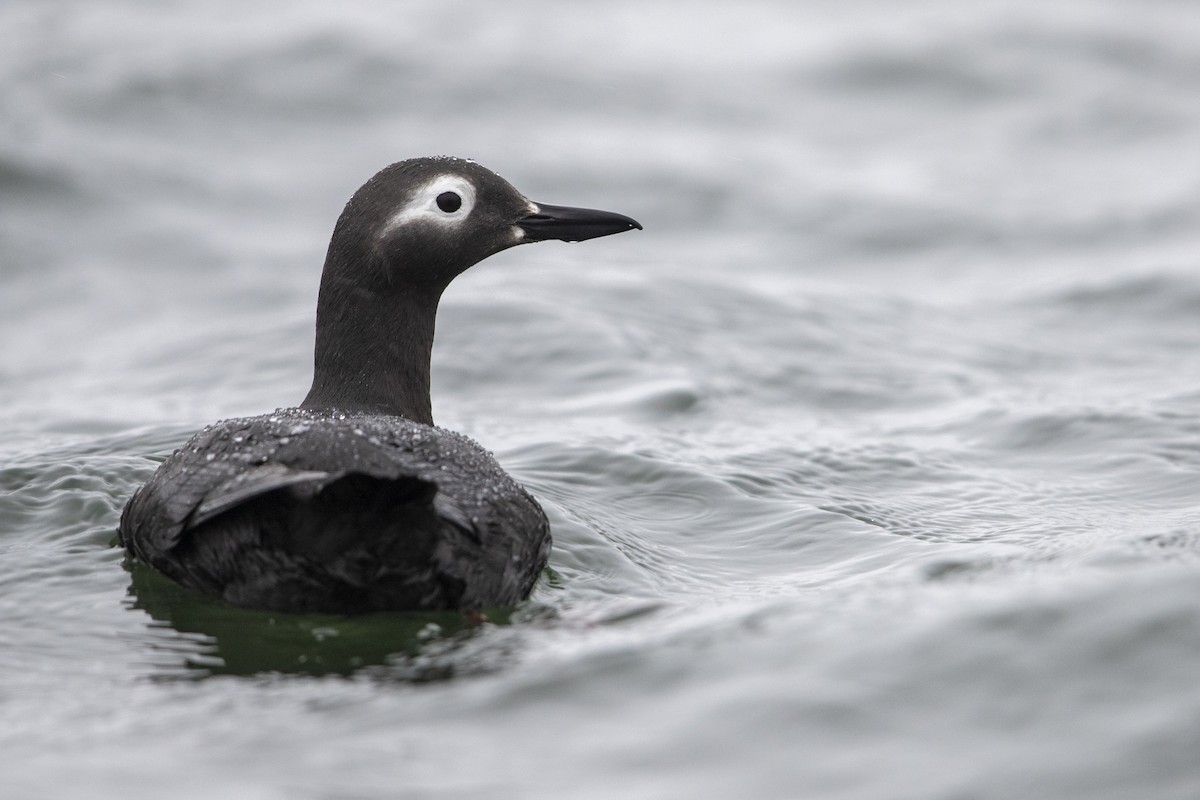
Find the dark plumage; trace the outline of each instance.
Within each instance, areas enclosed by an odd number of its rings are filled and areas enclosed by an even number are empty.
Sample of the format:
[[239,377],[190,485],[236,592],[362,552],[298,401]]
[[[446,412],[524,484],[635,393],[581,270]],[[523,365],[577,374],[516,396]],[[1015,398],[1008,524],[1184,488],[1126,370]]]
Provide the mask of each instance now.
[[497,175],[472,162],[447,157],[403,161],[382,170],[355,193],[338,220],[328,250],[320,288],[313,385],[301,406],[258,417],[222,421],[205,429],[174,453],[124,507],[118,537],[128,551],[182,584],[240,606],[284,611],[359,612],[386,610],[474,609],[511,604],[528,595],[548,557],[551,536],[543,510],[479,445],[464,436],[433,426],[429,393],[430,358],[438,300],[452,279],[479,260],[516,244],[549,239],[577,241],[642,227],[630,218],[606,212],[533,204]]

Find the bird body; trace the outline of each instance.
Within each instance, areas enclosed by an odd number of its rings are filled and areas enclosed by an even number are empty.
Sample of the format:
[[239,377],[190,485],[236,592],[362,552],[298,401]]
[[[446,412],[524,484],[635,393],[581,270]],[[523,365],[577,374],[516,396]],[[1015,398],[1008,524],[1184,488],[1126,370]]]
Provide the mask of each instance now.
[[272,414],[219,422],[194,435],[130,501],[121,521],[132,553],[176,580],[235,604],[277,610],[351,613],[401,608],[440,609],[511,605],[526,596],[549,555],[549,526],[539,505],[477,443],[460,434],[393,416],[306,409],[282,409]]
[[547,561],[551,541],[547,518],[538,503],[473,440],[433,425],[429,394],[430,357],[438,299],[453,277],[489,255],[520,243],[556,238],[572,242],[641,227],[618,213],[533,204],[497,175],[468,160],[437,158],[402,161],[378,173],[353,196],[335,226],[321,280],[312,388],[300,406],[256,417],[226,420],[204,429],[168,458],[127,503],[119,523],[118,538],[131,554],[184,585],[238,606],[285,611],[351,613],[392,610],[476,609],[513,604],[527,596]]

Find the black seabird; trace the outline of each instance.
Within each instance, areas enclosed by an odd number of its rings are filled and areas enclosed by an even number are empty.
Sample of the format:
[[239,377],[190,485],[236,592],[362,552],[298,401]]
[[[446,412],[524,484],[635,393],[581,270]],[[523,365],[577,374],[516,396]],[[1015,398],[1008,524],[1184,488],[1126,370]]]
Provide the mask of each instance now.
[[381,170],[352,196],[335,226],[324,265],[317,308],[314,379],[301,406],[261,416],[222,421],[204,429],[173,454],[129,500],[119,522],[119,540],[131,554],[184,585],[239,606],[281,611],[348,613],[393,610],[478,609],[512,604],[528,595],[547,560],[551,541],[547,519],[539,504],[472,439],[433,425],[429,392],[430,358],[439,296],[455,276],[487,257],[518,244],[547,240],[581,241],[642,227],[634,219],[614,213],[533,203],[498,175],[470,161],[453,158],[417,158]]

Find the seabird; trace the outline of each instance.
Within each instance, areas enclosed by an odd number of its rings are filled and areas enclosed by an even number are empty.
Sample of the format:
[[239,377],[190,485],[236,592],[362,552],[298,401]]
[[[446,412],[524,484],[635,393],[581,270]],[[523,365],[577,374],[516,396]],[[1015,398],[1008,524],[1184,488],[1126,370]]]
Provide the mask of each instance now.
[[318,295],[313,383],[301,405],[260,416],[225,420],[205,428],[169,457],[126,504],[119,523],[119,540],[130,554],[183,585],[236,606],[288,612],[354,613],[405,610],[479,609],[509,605],[527,597],[547,561],[551,540],[546,515],[533,497],[503,471],[491,455],[468,437],[433,425],[430,398],[430,361],[438,301],[452,279],[479,261],[515,245],[546,240],[581,241],[642,227],[637,221],[617,213],[533,203],[500,176],[469,160],[442,157],[405,160],[382,169],[354,194],[336,222],[326,257]]

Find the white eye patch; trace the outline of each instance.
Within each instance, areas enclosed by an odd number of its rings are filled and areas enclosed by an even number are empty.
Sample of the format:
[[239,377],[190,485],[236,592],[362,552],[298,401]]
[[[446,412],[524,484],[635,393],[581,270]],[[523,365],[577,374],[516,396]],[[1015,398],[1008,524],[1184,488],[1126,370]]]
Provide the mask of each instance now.
[[400,227],[418,221],[426,221],[449,227],[460,225],[470,214],[474,206],[476,197],[474,185],[462,176],[446,174],[436,177],[416,190],[407,203],[391,216],[380,232],[380,238],[385,237]]

